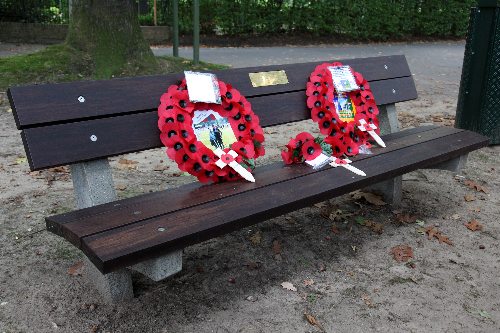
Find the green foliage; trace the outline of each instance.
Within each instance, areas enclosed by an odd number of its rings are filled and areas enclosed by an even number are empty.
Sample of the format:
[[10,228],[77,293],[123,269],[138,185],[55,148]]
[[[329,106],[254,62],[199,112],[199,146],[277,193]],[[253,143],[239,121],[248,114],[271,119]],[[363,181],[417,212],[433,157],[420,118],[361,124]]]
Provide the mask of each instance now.
[[[338,37],[344,40],[383,40],[410,37],[465,37],[470,9],[478,0],[325,0],[321,1],[301,0],[200,0],[200,30],[202,34],[238,35],[290,33],[295,33]],[[0,20],[9,21],[55,23],[67,23],[68,13],[68,0],[0,0]],[[192,0],[179,0],[179,31],[184,34],[192,34]],[[172,0],[157,0],[157,25],[170,25],[172,16]],[[147,12],[140,11],[139,20],[142,25],[153,25],[153,0],[141,0],[140,8],[145,7]]]
[[69,15],[68,10],[68,0],[0,0],[0,21],[20,22],[39,23],[52,23],[56,24],[67,23]]
[[[63,44],[46,47],[47,48],[32,54],[0,58],[0,91],[4,91],[10,86],[36,83],[63,82],[81,80],[87,80],[99,78],[92,71],[92,61],[87,55]],[[158,57],[159,69],[154,72],[147,71],[140,69],[136,72],[124,72],[121,76],[128,76],[150,74],[175,73],[188,69],[193,70],[218,70],[227,68],[227,66],[211,64],[202,62],[198,65],[193,65],[192,61],[183,58],[163,57]]]
[[[319,36],[337,36],[344,39],[363,40],[383,40],[408,37],[461,37],[465,36],[470,8],[476,4],[476,0],[331,0],[320,1],[299,0],[200,0],[200,30],[202,34],[240,35],[248,34],[304,33]],[[179,28],[181,33],[192,34],[192,0],[179,0]],[[169,24],[171,15],[169,6],[163,9],[164,14],[159,21],[160,24]],[[164,6],[171,1],[158,1]]]

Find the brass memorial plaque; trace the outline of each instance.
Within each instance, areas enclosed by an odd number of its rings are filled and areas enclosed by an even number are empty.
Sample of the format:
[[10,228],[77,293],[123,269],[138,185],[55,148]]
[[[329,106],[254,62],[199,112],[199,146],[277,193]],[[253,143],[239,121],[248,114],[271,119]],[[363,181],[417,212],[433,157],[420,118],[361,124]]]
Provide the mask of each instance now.
[[276,85],[285,84],[289,83],[286,73],[283,69],[278,71],[270,71],[266,72],[248,73],[253,87],[260,87]]

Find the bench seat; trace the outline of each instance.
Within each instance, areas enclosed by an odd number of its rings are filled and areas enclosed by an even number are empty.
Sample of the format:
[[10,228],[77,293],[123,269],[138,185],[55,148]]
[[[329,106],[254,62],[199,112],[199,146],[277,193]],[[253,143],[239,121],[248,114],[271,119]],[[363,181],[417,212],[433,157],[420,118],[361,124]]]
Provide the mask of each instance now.
[[[133,298],[132,271],[140,272],[157,282],[182,270],[182,249],[186,247],[271,218],[359,189],[371,186],[382,192],[387,202],[397,204],[401,199],[401,175],[420,168],[441,168],[458,171],[469,152],[487,145],[488,139],[476,133],[447,127],[423,127],[399,132],[395,103],[417,99],[417,93],[407,61],[402,55],[340,60],[362,74],[369,82],[379,109],[380,129],[388,148],[373,148],[373,154],[353,157],[353,165],[367,173],[366,178],[356,175],[341,167],[315,170],[305,165],[286,166],[281,162],[258,167],[255,171],[256,183],[242,181],[205,185],[196,182],[172,189],[117,201],[114,183],[108,157],[162,147],[157,126],[157,109],[161,93],[184,77],[182,73],[152,76],[13,87],[7,92],[17,126],[20,130],[31,171],[63,165],[70,165],[77,210],[46,218],[47,229],[69,241],[88,257],[89,276],[106,300],[114,302]],[[215,72],[219,79],[231,84],[247,97],[263,128],[311,119],[311,113],[306,104],[306,85],[309,75],[320,62],[233,69]],[[284,71],[287,83],[257,87],[252,86],[250,73]],[[287,133],[281,144],[298,133]]]
[[204,186],[196,183],[168,190],[113,202],[46,218],[48,230],[64,237],[83,251],[100,271],[105,273],[135,264],[145,259],[165,254],[292,211],[341,195],[368,185],[396,177],[417,169],[431,167],[487,145],[488,139],[473,132],[447,127],[426,126],[383,136],[388,148],[373,148],[373,155],[359,155],[353,158],[353,165],[367,173],[366,177],[357,176],[343,168],[327,167],[317,171],[305,165],[285,166],[280,162],[257,168],[255,172],[256,184],[242,181]]

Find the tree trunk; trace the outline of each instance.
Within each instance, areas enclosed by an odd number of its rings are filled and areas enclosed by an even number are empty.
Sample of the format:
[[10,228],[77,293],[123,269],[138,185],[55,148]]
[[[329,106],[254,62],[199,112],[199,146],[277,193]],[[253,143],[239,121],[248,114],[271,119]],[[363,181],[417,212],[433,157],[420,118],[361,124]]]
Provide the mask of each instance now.
[[116,75],[133,75],[139,73],[151,73],[159,67],[148,44],[143,37],[139,24],[136,9],[135,2],[131,0],[72,0],[72,14],[66,41],[67,45],[81,51],[88,53],[94,65],[94,77],[99,78],[109,78]]

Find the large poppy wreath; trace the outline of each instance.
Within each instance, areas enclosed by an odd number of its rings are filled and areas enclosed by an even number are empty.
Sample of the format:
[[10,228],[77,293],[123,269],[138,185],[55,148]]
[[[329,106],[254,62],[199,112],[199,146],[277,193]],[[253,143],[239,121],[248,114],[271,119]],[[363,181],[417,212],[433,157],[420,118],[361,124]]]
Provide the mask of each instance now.
[[[242,177],[228,165],[220,168],[215,164],[219,159],[212,150],[197,137],[193,125],[193,117],[196,111],[213,111],[223,118],[227,119],[235,139],[229,146],[223,149],[225,154],[220,158],[227,161],[229,157],[250,171],[255,168],[254,159],[265,154],[263,143],[264,139],[263,131],[259,124],[259,118],[253,112],[250,104],[241,93],[230,85],[218,80],[222,104],[202,103],[192,103],[189,98],[185,79],[178,84],[170,86],[160,99],[161,104],[158,108],[158,126],[161,132],[160,139],[167,148],[167,155],[178,164],[180,170],[187,172],[196,177],[202,182],[218,182],[226,180],[236,180]],[[235,158],[228,152],[232,150],[238,154]]]
[[379,134],[379,122],[377,118],[379,111],[376,104],[368,82],[361,74],[350,69],[354,77],[359,89],[344,93],[337,92],[333,83],[330,67],[344,66],[339,62],[333,63],[325,63],[318,65],[310,75],[306,91],[307,97],[307,105],[311,112],[311,117],[313,121],[317,122],[321,133],[326,135],[325,142],[331,145],[334,156],[339,157],[343,155],[353,156],[358,154],[360,145],[365,145],[370,147],[368,140],[370,137],[366,132],[360,130],[360,120],[363,119],[369,124],[374,124],[377,128],[375,133]]

